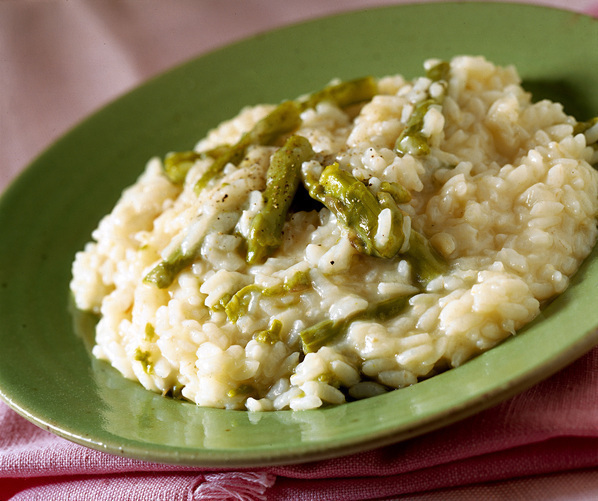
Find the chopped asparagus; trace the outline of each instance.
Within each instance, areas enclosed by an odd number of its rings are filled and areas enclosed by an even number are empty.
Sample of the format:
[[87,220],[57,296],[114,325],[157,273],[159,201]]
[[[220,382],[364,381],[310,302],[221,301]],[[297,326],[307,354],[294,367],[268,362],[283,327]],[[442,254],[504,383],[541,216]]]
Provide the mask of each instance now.
[[450,63],[447,61],[440,61],[426,71],[426,76],[434,82],[441,81],[448,81],[450,74]]
[[397,204],[406,203],[410,201],[412,197],[410,192],[403,186],[397,183],[384,181],[380,186],[380,191],[384,192],[389,193]]
[[253,339],[261,343],[273,345],[280,340],[280,335],[282,328],[282,323],[280,320],[273,318],[268,327],[268,328],[253,335]]
[[151,353],[148,351],[144,351],[139,348],[137,348],[135,352],[135,360],[140,362],[145,373],[149,375],[152,375],[154,371],[153,364],[151,361]]
[[175,184],[182,184],[184,181],[188,172],[197,160],[204,158],[203,154],[193,151],[184,151],[180,152],[172,152],[166,155],[164,162],[164,172],[171,182]]
[[253,145],[272,145],[282,136],[296,129],[300,123],[300,108],[295,101],[285,101],[279,105],[267,115],[255,124],[251,130],[242,135],[238,142],[226,148],[218,154],[210,166],[197,182],[194,188],[197,193],[201,192],[212,178],[218,175],[228,163],[237,164],[243,159],[248,148]]
[[249,396],[255,392],[255,388],[253,386],[246,384],[242,384],[237,387],[228,391],[226,395],[230,398],[241,397],[245,397]]
[[427,99],[418,103],[415,107],[407,122],[405,129],[401,133],[395,145],[395,149],[400,156],[408,154],[414,156],[424,156],[430,153],[430,149],[427,138],[423,135],[422,131],[424,123],[424,118],[430,107],[437,102],[432,99]]
[[172,152],[167,154],[164,160],[164,172],[171,182],[175,184],[181,184],[184,182],[188,172],[193,165],[199,160],[209,158],[216,159],[225,154],[230,146],[228,145],[222,145],[207,151],[201,152],[192,151]]
[[330,85],[319,91],[312,93],[303,100],[299,100],[299,104],[303,110],[309,108],[313,108],[318,104],[326,101],[331,102],[337,106],[343,108],[366,101],[371,100],[377,91],[377,82],[372,76],[365,77]]
[[247,312],[254,294],[269,297],[281,294],[285,292],[294,292],[302,290],[310,286],[309,271],[296,273],[281,285],[270,287],[263,287],[257,284],[251,284],[242,288],[233,295],[225,295],[219,303],[219,307],[223,307],[228,318],[231,322],[236,323],[240,317]]
[[178,247],[165,259],[159,263],[147,273],[143,280],[146,283],[152,284],[162,289],[168,287],[174,280],[179,273],[193,262],[195,258],[196,251],[185,253]]
[[302,342],[302,349],[305,354],[318,351],[319,348],[328,344],[345,332],[350,322],[349,320],[335,322],[329,319],[320,322],[301,331],[299,335]]
[[188,172],[195,162],[201,159],[210,158],[215,159],[211,165],[196,184],[195,191],[200,192],[212,178],[218,175],[228,163],[238,164],[244,156],[248,148],[253,145],[272,145],[282,136],[298,128],[301,122],[300,113],[306,109],[315,107],[320,102],[329,101],[341,108],[369,100],[377,93],[377,82],[373,77],[369,76],[352,80],[330,85],[319,91],[313,93],[302,99],[294,101],[284,101],[246,133],[233,145],[222,145],[208,151],[202,152],[191,151],[173,152],[166,155],[164,162],[165,175],[175,184],[182,184]]
[[303,290],[311,285],[309,270],[303,271],[298,271],[289,277],[285,277],[283,288],[286,291],[291,291],[293,292]]
[[263,210],[254,217],[249,232],[247,258],[248,263],[253,264],[262,262],[274,252],[282,243],[282,230],[289,209],[300,181],[301,167],[302,163],[311,159],[314,153],[308,140],[301,136],[290,136],[283,147],[273,154],[267,173],[266,189],[263,194],[264,204]]
[[299,335],[302,342],[302,346],[304,353],[316,352],[321,347],[331,343],[340,336],[345,334],[352,322],[363,320],[371,320],[381,322],[388,320],[399,315],[408,306],[411,295],[406,296],[398,296],[381,301],[372,305],[365,310],[338,321],[334,321],[329,319],[322,321],[301,331]]
[[145,335],[145,340],[149,342],[155,342],[157,339],[157,335],[154,328],[153,324],[152,324],[148,322],[146,325],[144,333]]
[[[395,151],[401,156],[408,154],[415,156],[425,156],[430,152],[430,148],[427,137],[422,132],[424,125],[424,117],[433,105],[438,105],[442,104],[443,95],[438,98],[431,98],[425,99],[416,104],[408,120],[405,128],[399,136],[395,144]],[[450,69],[450,64],[446,62],[441,62],[436,65],[428,69],[426,76],[434,82],[447,81],[449,77]]]
[[[357,179],[350,173],[340,168],[337,162],[325,168],[318,181],[305,178],[304,181],[308,188],[310,195],[321,202],[334,213],[337,218],[348,231],[351,242],[360,252],[378,257],[391,258],[397,255],[403,244],[405,236],[403,232],[403,215],[393,198],[388,192],[380,192],[378,198],[369,190],[365,184]],[[391,231],[383,243],[376,242],[380,212],[386,208],[391,211]]]
[[413,269],[416,281],[421,285],[425,285],[438,276],[446,272],[448,268],[446,261],[442,258],[425,237],[416,231],[412,229],[410,233],[409,244],[409,248],[405,253]]
[[[403,213],[397,205],[400,201],[408,201],[409,193],[402,187],[388,183],[382,183],[380,191],[376,197],[365,185],[335,163],[325,168],[318,180],[304,175],[303,179],[311,196],[320,201],[333,212],[342,225],[348,230],[351,242],[360,252],[377,257],[392,258],[399,254],[405,242],[405,236],[403,226]],[[437,253],[423,235],[412,229],[409,233],[409,241],[405,253],[412,265],[417,282],[423,285],[446,271],[447,265],[443,258]],[[389,236],[380,244],[375,237],[377,232],[380,213],[385,209],[390,209],[391,221]]]
[[[144,277],[144,282],[162,288],[169,287],[179,273],[192,264],[199,256],[205,236],[210,231],[228,232],[233,227],[225,222],[230,221],[229,217],[220,217],[227,212],[224,208],[221,212],[210,210],[203,212],[203,210],[194,218],[185,230],[181,231],[178,238],[182,238],[180,244],[173,250]],[[265,173],[267,164],[263,163],[258,168],[250,155],[241,162],[238,169],[224,179],[232,182],[223,182],[218,186],[206,192],[206,205],[213,207],[217,205],[222,205],[229,195],[229,185],[242,182],[245,198],[252,189],[263,189]],[[233,185],[230,189],[236,190]],[[255,175],[258,170],[260,175]]]
[[261,287],[256,284],[251,284],[244,287],[231,296],[227,302],[225,297],[224,301],[220,303],[224,305],[225,312],[229,321],[236,323],[240,317],[247,312],[250,304],[253,293],[262,294],[269,294],[270,289]]

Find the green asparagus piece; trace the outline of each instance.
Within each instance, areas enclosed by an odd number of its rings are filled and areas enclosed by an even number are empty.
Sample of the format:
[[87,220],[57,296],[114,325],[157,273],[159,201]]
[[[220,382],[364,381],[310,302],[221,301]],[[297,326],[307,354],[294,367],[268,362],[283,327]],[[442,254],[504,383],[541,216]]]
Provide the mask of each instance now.
[[272,145],[283,135],[292,131],[299,127],[301,121],[299,116],[302,111],[314,107],[320,102],[329,101],[342,108],[371,99],[377,91],[377,81],[369,76],[328,86],[321,90],[313,93],[301,100],[291,101],[286,101],[277,106],[273,111],[261,120],[234,145],[222,145],[208,151],[202,152],[189,151],[173,152],[166,155],[164,162],[165,175],[175,184],[182,184],[189,170],[198,159],[213,158],[214,162],[202,176],[195,186],[196,192],[200,192],[212,178],[219,174],[228,163],[238,164],[245,155],[247,148],[253,145]]
[[161,288],[169,287],[179,273],[194,261],[196,252],[193,250],[186,254],[182,252],[181,248],[179,247],[164,260],[157,265],[144,277],[143,281]]
[[253,335],[253,339],[261,343],[273,345],[280,340],[280,335],[282,328],[282,323],[280,320],[273,318],[268,327],[268,328]]
[[426,72],[426,76],[431,80],[435,82],[438,81],[448,81],[450,74],[450,63],[446,61],[442,61],[429,68]]
[[[338,220],[348,231],[352,243],[360,252],[377,257],[392,258],[399,254],[404,243],[405,235],[403,229],[403,214],[397,204],[408,200],[410,196],[406,188],[390,183],[382,183],[380,191],[376,196],[361,182],[346,171],[342,170],[337,163],[324,168],[319,180],[303,177],[311,197],[320,201],[334,213]],[[443,258],[436,252],[425,237],[412,229],[409,235],[409,245],[405,253],[411,263],[417,283],[424,285],[447,270],[447,265]],[[375,236],[378,229],[378,216],[387,207],[391,212],[391,229],[387,241],[381,245],[376,244]]]
[[430,149],[427,138],[423,135],[422,131],[424,124],[424,117],[432,105],[438,103],[433,99],[427,99],[418,103],[415,107],[413,112],[409,118],[405,128],[401,133],[395,145],[395,149],[400,156],[408,154],[415,156],[424,156],[430,153]]
[[151,361],[151,353],[148,351],[144,351],[139,348],[137,348],[135,352],[135,360],[140,362],[142,366],[145,373],[149,375],[152,375],[154,371],[153,367],[153,363]]
[[[333,212],[339,221],[348,231],[351,242],[360,252],[378,257],[391,258],[398,253],[404,243],[403,222],[403,215],[390,193],[381,191],[377,197],[369,190],[365,184],[340,167],[337,162],[325,168],[318,181],[311,179],[303,179],[311,196],[322,203]],[[376,244],[375,237],[378,228],[378,218],[383,208],[390,208],[392,216],[391,232],[384,244]]]
[[285,101],[278,106],[269,114],[261,120],[234,145],[228,148],[228,152],[217,156],[213,164],[197,183],[195,188],[197,192],[201,191],[212,178],[221,172],[225,165],[230,162],[236,165],[243,157],[248,147],[252,145],[271,145],[283,135],[292,131],[299,127],[301,121],[300,114],[304,110],[316,106],[319,102],[330,101],[342,108],[371,99],[377,91],[377,83],[373,77],[366,77],[329,86],[308,96],[305,100],[297,101]]
[[309,270],[304,271],[299,271],[293,274],[291,277],[285,278],[283,286],[283,291],[291,291],[293,292],[303,290],[307,288],[311,285],[311,281],[310,277]]
[[211,158],[216,159],[225,154],[230,147],[229,145],[222,145],[210,150],[201,152],[192,151],[172,152],[167,154],[164,161],[164,172],[171,182],[175,184],[181,184],[184,182],[188,172],[195,162],[201,159]]
[[254,217],[249,232],[247,258],[248,263],[253,264],[262,262],[274,252],[282,243],[282,230],[289,209],[300,181],[302,163],[311,159],[314,153],[308,140],[301,136],[291,136],[286,142],[272,157],[266,176],[266,188],[263,194],[264,202],[264,209]]
[[[395,151],[401,156],[408,154],[415,156],[424,156],[430,153],[430,149],[428,139],[423,135],[424,117],[432,105],[437,105],[442,104],[442,99],[428,98],[418,103],[415,107],[407,122],[405,129],[402,131],[395,144]],[[450,70],[450,64],[446,62],[441,62],[427,70],[426,76],[433,81],[448,81]]]
[[254,127],[249,131],[242,135],[239,141],[233,145],[228,147],[217,156],[214,161],[202,176],[197,182],[194,188],[197,194],[202,191],[211,179],[218,175],[228,163],[237,164],[242,160],[245,155],[248,148],[253,145],[272,145],[282,136],[296,129],[300,123],[300,108],[295,101],[285,101],[279,105],[265,117],[256,123]]
[[251,284],[244,287],[231,296],[227,295],[221,299],[219,306],[223,306],[227,317],[231,322],[236,323],[241,316],[247,313],[253,294],[270,297],[288,292],[294,292],[302,290],[306,288],[310,285],[309,272],[305,272],[296,272],[290,279],[286,280],[282,285],[271,287],[262,287],[256,284]]
[[380,191],[384,192],[389,193],[397,204],[406,203],[410,201],[412,197],[410,192],[403,186],[397,183],[393,183],[385,181],[380,184]]
[[320,322],[300,332],[300,337],[304,353],[316,352],[320,348],[331,343],[340,336],[345,334],[352,323],[356,321],[365,320],[371,320],[379,322],[383,322],[397,316],[403,312],[408,305],[412,295],[406,296],[398,296],[381,301],[372,305],[365,310],[338,321],[334,321],[329,319]]
[[269,289],[261,287],[256,284],[251,284],[244,287],[235,293],[224,305],[224,309],[228,319],[233,323],[236,323],[240,317],[244,315],[248,310],[253,293],[262,294],[268,294]]
[[[152,269],[144,278],[144,282],[163,288],[169,287],[179,273],[193,263],[199,255],[203,239],[203,234],[192,246],[184,250],[180,246]],[[238,164],[242,167],[248,161],[244,159]],[[216,190],[215,194],[220,198],[222,190]],[[204,223],[204,234],[208,229],[208,223]],[[222,183],[220,188],[226,188],[226,183]],[[214,150],[210,150],[214,155],[219,154]]]
[[226,395],[230,398],[233,398],[241,396],[245,397],[249,396],[255,392],[255,388],[253,386],[245,384],[241,384],[241,385],[235,388],[228,391]]
[[181,152],[174,152],[167,154],[164,160],[164,172],[171,182],[175,184],[182,184],[186,177],[187,173],[196,161],[203,158],[202,154],[194,151],[185,151]]
[[157,338],[157,335],[154,327],[150,322],[146,323],[145,332],[145,340],[149,342],[155,342]]
[[412,229],[410,233],[409,244],[409,248],[405,253],[410,263],[414,273],[416,281],[421,285],[425,285],[438,276],[444,274],[448,268],[446,261],[442,258],[425,237],[416,231]]
[[318,103],[327,101],[332,103],[341,108],[345,108],[354,104],[370,100],[377,93],[377,82],[372,76],[365,77],[330,85],[319,91],[313,93],[298,102],[302,109],[315,108]]
[[573,134],[576,135],[582,133],[584,133],[595,125],[598,124],[598,117],[595,117],[587,121],[581,122],[577,122],[574,128]]
[[301,331],[299,335],[302,342],[302,349],[305,354],[318,351],[318,349],[330,343],[344,333],[348,327],[349,323],[349,320],[339,321],[335,322],[329,319],[318,323]]

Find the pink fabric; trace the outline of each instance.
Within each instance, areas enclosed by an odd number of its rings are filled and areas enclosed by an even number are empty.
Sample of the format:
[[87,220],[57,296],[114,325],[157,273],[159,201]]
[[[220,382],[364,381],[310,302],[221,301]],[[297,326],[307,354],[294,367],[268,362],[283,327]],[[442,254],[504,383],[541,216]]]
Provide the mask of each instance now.
[[[137,461],[92,450],[69,442],[38,428],[13,412],[5,404],[0,404],[0,499],[68,499],[86,499],[92,492],[96,500],[142,500],[146,499],[191,500],[233,499],[246,500],[361,500],[418,493],[467,485],[579,469],[598,468],[598,347],[590,353],[549,379],[496,407],[443,429],[397,444],[349,456],[305,464],[263,468],[255,471],[233,471],[187,468]],[[593,485],[598,486],[597,474]]]
[[[409,441],[350,456],[306,464],[237,471],[185,468],[150,463],[114,456],[73,444],[32,425],[0,402],[0,501],[9,500],[263,500],[360,500],[390,497],[415,501],[501,499],[598,499],[598,347],[569,367],[518,396],[466,420]],[[338,11],[338,2],[327,0],[295,0],[291,2],[259,2],[254,0],[207,2],[180,0],[171,4],[160,0],[14,1],[0,0],[0,149],[0,190],[44,147],[89,112],[148,77],[201,52],[268,28]],[[598,15],[598,3],[594,0],[545,0],[541,3]],[[343,10],[397,2],[380,0],[345,0]],[[201,19],[206,30],[197,29],[197,19]]]

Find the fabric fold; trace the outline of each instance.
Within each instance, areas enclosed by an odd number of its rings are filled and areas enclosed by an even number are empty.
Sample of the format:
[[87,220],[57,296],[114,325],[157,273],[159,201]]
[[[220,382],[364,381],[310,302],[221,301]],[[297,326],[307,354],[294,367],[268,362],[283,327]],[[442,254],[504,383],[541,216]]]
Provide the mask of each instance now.
[[127,493],[125,499],[142,499],[158,484],[160,493],[170,492],[168,499],[290,499],[339,499],[339,492],[346,499],[376,499],[382,495],[395,496],[425,491],[598,466],[598,402],[595,398],[595,389],[598,383],[598,347],[568,367],[523,393],[494,407],[457,423],[400,443],[343,457],[305,463],[253,469],[218,469],[183,467],[148,462],[116,456],[77,445],[38,428],[18,415],[4,404],[0,404],[0,428],[11,432],[0,436],[0,491],[9,489],[12,481],[22,486],[16,499],[52,499],[44,496],[54,493],[58,499],[78,499],[70,493],[93,492]]

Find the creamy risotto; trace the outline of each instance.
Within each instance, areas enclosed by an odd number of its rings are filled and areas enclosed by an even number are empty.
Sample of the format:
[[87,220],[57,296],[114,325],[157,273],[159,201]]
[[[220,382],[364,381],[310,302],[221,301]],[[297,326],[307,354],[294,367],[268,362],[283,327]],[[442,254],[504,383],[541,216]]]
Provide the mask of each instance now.
[[594,121],[580,123],[565,114],[561,105],[545,100],[533,103],[513,67],[498,67],[480,57],[459,56],[448,62],[427,60],[421,77],[409,81],[400,76],[332,83],[323,90],[282,104],[251,106],[213,130],[191,150],[151,159],[142,175],[92,233],[93,240],[75,257],[71,287],[78,308],[99,314],[94,354],[148,389],[206,406],[255,411],[310,409],[376,395],[412,384],[463,363],[507,338],[538,315],[543,304],[566,289],[570,278],[595,244],[598,176],[592,166],[597,160],[598,124]]

